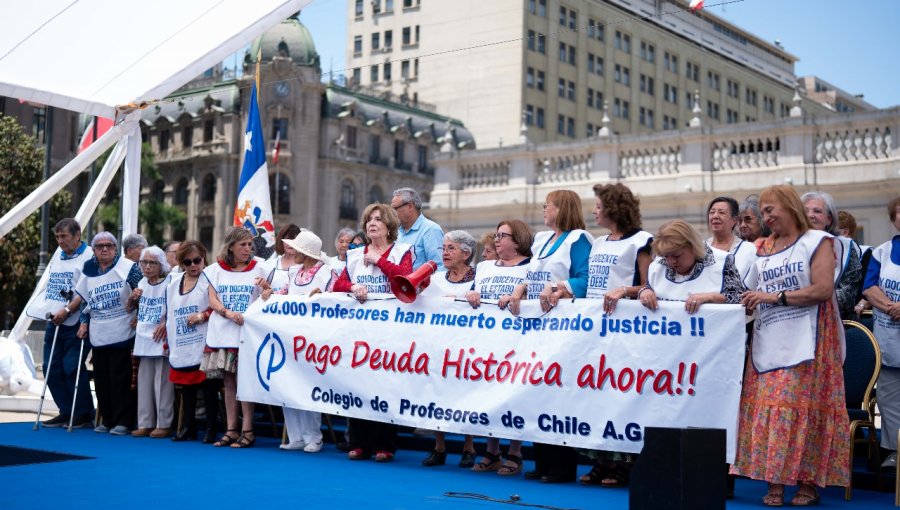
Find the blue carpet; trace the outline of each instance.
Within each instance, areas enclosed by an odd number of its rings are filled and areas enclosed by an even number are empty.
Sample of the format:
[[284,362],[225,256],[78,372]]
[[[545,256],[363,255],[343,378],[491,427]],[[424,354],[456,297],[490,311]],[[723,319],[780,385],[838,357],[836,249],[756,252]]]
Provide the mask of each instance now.
[[[348,461],[345,454],[327,444],[320,454],[280,451],[275,440],[261,437],[252,449],[215,448],[198,442],[176,443],[146,438],[115,437],[83,429],[68,433],[63,429],[44,429],[35,433],[29,423],[0,424],[0,444],[94,457],[87,460],[5,467],[0,470],[0,508],[5,510],[47,508],[244,508],[354,508],[358,509],[381,508],[406,509],[433,508],[527,508],[513,505],[444,496],[449,492],[475,493],[502,500],[517,494],[521,503],[569,509],[628,509],[628,490],[580,487],[576,484],[548,485],[527,481],[521,476],[509,478],[490,473],[475,473],[455,467],[460,457],[451,454],[445,467],[421,468],[424,452],[400,451],[392,464],[377,464],[372,461]],[[823,507],[854,509],[892,508],[893,494],[856,490],[853,502],[844,502],[842,489],[823,490]],[[728,509],[759,509],[766,484],[738,479],[735,500],[728,502]]]

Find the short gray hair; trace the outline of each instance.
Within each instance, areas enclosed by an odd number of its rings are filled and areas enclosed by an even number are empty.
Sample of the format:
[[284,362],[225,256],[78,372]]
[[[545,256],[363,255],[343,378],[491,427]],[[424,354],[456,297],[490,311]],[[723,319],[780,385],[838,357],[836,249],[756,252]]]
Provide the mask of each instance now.
[[444,240],[458,244],[462,252],[469,254],[466,260],[466,265],[470,265],[474,257],[477,243],[473,236],[466,231],[462,230],[456,230],[445,233]]
[[759,207],[759,196],[754,194],[748,196],[744,201],[740,209],[739,214],[743,214],[744,212],[748,212],[754,216],[761,230],[761,237],[768,237],[772,234],[767,224],[764,223]]
[[115,247],[118,248],[118,241],[114,235],[107,231],[101,231],[94,235],[91,241],[91,246],[93,250],[97,243],[101,241],[108,241],[114,244]]
[[348,236],[351,242],[357,233],[354,230],[348,227],[342,227],[339,231],[335,239],[335,247],[343,235],[344,236]]
[[143,249],[139,260],[143,260],[145,256],[152,258],[158,261],[160,265],[160,276],[164,276],[170,272],[171,268],[167,260],[165,252],[159,247],[154,245]]
[[407,203],[412,203],[417,211],[421,211],[422,207],[422,198],[414,188],[405,187],[394,190],[393,195],[395,197],[400,197],[405,205]]
[[142,249],[146,248],[148,245],[146,238],[139,234],[130,234],[124,238],[122,242],[122,248],[124,253],[134,248],[139,247]]
[[827,232],[835,236],[839,235],[838,214],[832,197],[829,193],[820,191],[811,191],[803,194],[800,201],[805,205],[809,200],[818,199],[824,203],[826,211],[830,218],[830,223],[826,229]]

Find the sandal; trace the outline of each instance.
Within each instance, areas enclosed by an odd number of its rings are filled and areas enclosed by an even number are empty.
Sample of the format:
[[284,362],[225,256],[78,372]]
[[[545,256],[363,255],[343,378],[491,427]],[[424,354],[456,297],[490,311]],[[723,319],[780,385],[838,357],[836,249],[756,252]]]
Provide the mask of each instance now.
[[797,492],[791,500],[790,503],[791,506],[799,506],[803,507],[808,506],[816,506],[820,504],[821,498],[816,489],[812,484],[801,483]]
[[497,471],[502,464],[502,461],[500,455],[486,452],[480,462],[472,466],[471,470],[475,472],[482,472]]
[[771,507],[779,507],[784,505],[784,486],[782,485],[769,483],[768,487],[768,491],[762,500],[763,505]]
[[614,488],[629,487],[631,466],[624,463],[616,463],[616,465],[608,469],[605,477],[600,482],[600,486],[607,488]]
[[367,459],[371,456],[366,453],[364,449],[360,448],[349,450],[348,455],[349,460],[363,460]]
[[380,463],[389,462],[393,461],[394,457],[394,453],[387,451],[377,451],[375,457],[375,461]]
[[213,447],[225,447],[230,445],[239,439],[240,437],[239,435],[233,436],[229,435],[229,433],[234,432],[238,432],[238,429],[228,429],[222,437],[217,441],[213,443]]
[[[252,447],[255,443],[255,435],[253,430],[249,430],[245,431],[241,431],[239,438],[230,445],[233,448],[248,448]],[[252,437],[248,437],[248,434],[252,435]]]
[[497,471],[497,474],[503,476],[511,476],[519,474],[522,469],[523,461],[521,457],[515,455],[507,454],[506,459],[502,464]]
[[579,478],[579,482],[583,485],[590,486],[603,486],[603,480],[610,478],[611,469],[608,465],[595,464],[590,471]]

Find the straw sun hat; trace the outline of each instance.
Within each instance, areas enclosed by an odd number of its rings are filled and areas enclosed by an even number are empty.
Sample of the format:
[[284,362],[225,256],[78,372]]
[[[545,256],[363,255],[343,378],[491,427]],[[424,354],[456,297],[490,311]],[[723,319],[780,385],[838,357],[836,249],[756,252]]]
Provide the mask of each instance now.
[[293,239],[283,239],[282,242],[300,253],[320,261],[324,260],[328,256],[321,251],[322,243],[321,239],[310,230],[301,229],[301,232]]

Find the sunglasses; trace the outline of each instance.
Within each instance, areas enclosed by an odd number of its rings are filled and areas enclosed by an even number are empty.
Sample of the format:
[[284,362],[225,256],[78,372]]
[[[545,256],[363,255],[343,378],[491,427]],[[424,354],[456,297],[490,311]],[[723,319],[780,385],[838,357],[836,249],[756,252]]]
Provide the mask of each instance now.
[[94,245],[94,249],[98,251],[100,251],[108,249],[115,249],[116,245],[115,244],[99,243]]
[[197,257],[193,259],[184,259],[181,264],[185,267],[190,267],[194,265],[199,265],[203,262],[203,258],[201,257]]

